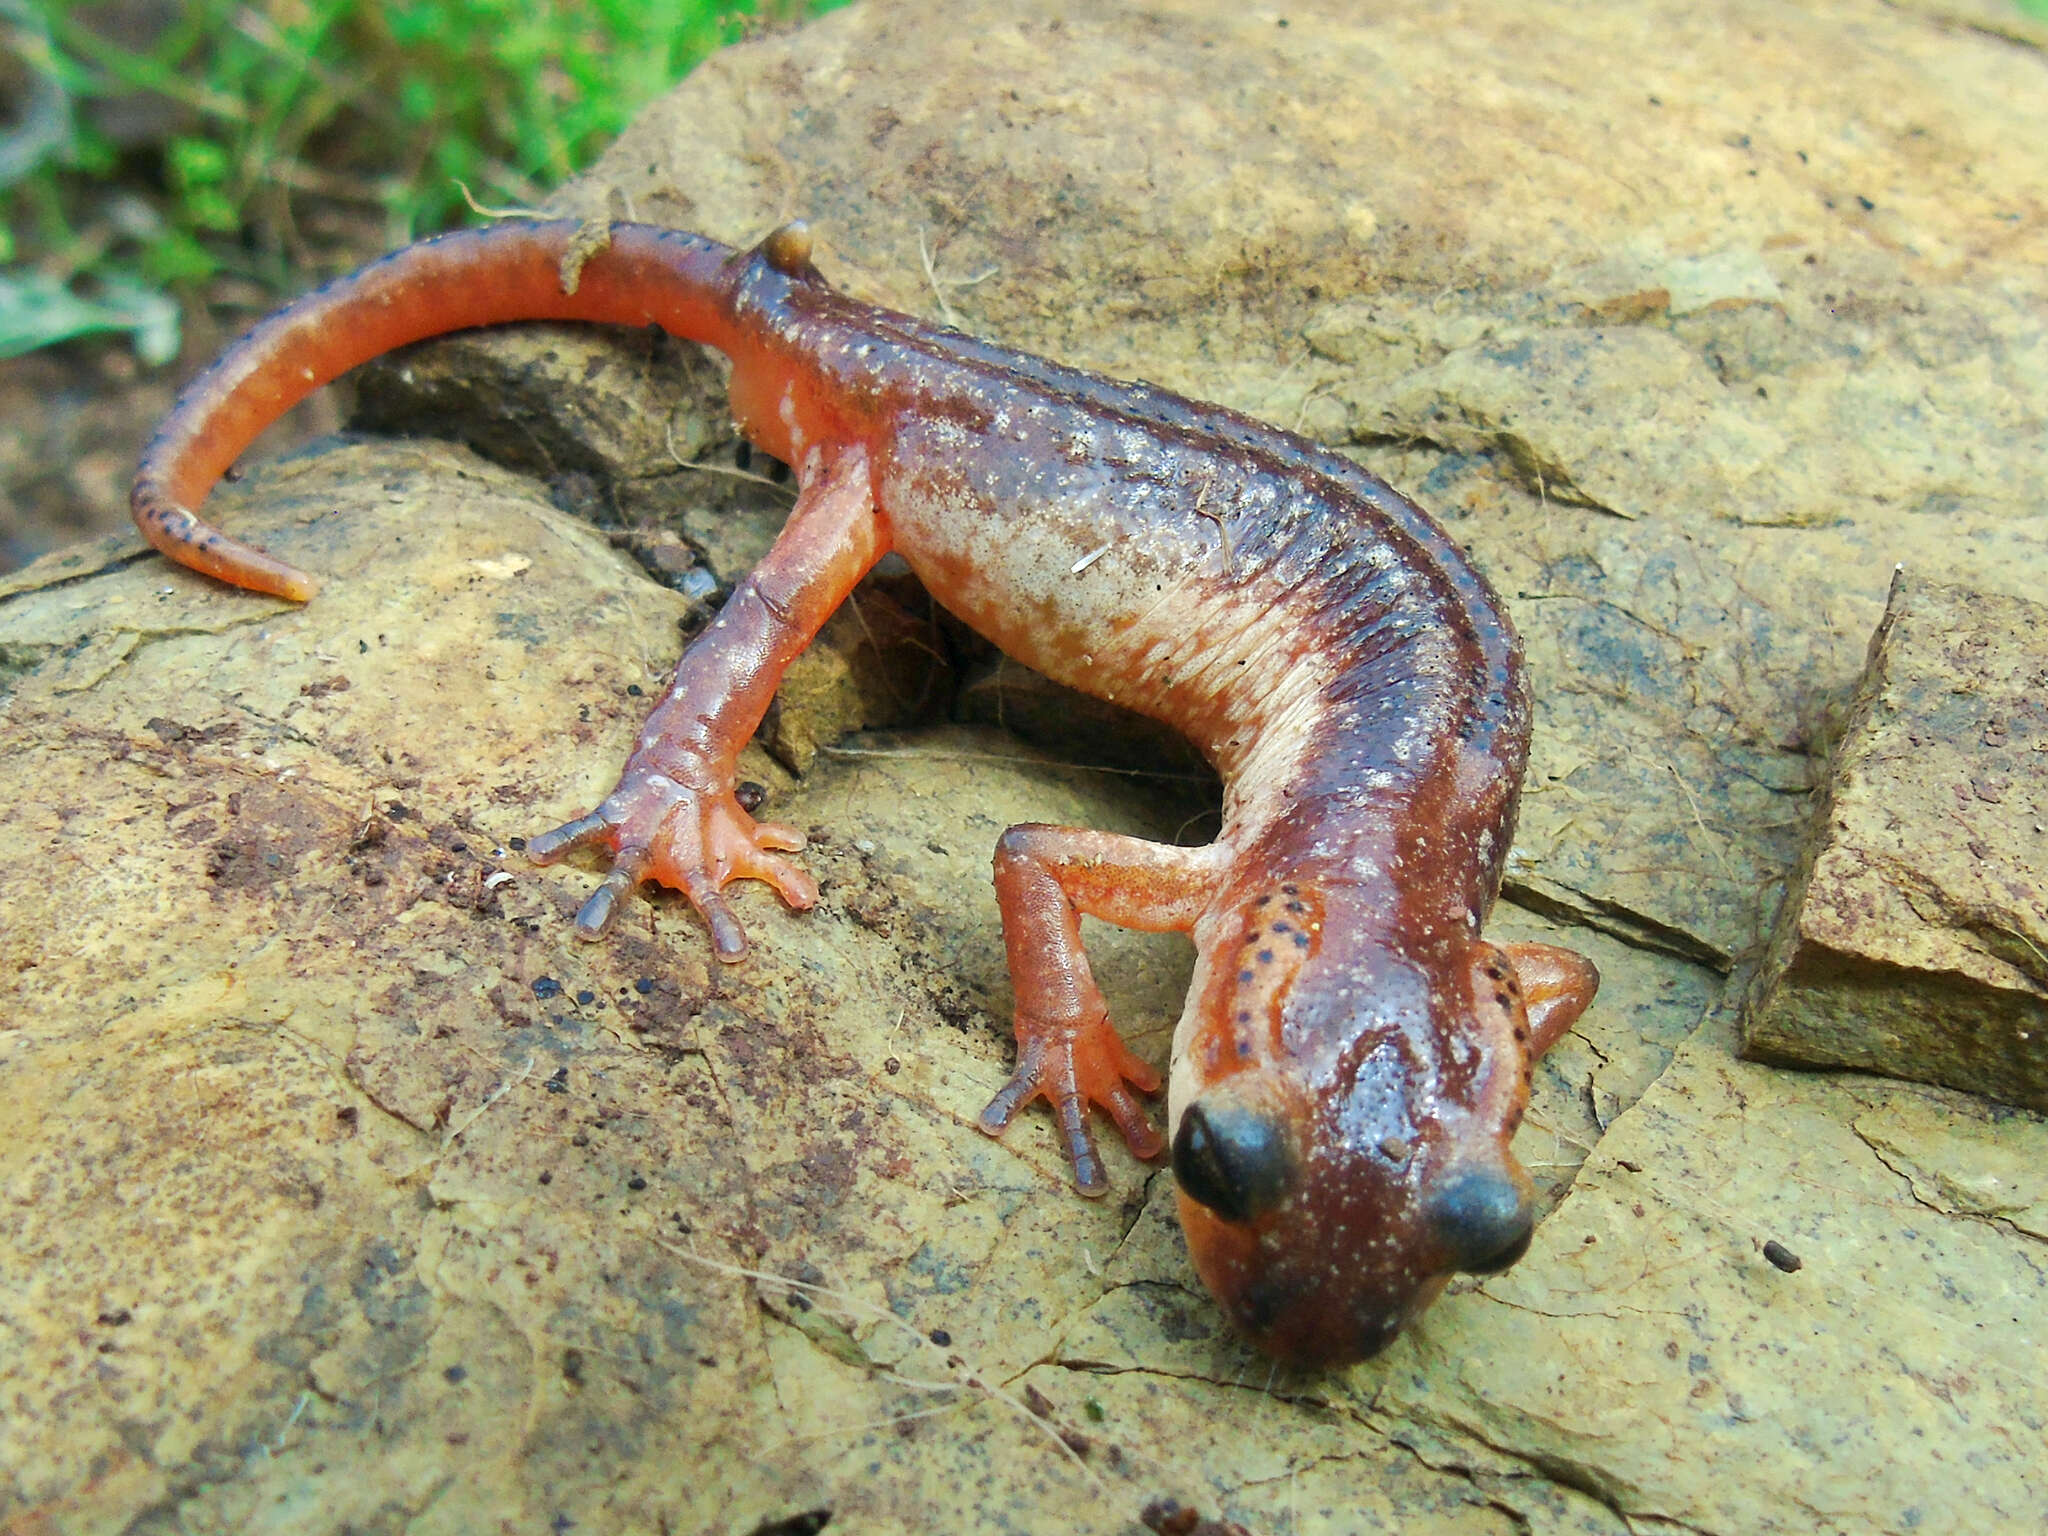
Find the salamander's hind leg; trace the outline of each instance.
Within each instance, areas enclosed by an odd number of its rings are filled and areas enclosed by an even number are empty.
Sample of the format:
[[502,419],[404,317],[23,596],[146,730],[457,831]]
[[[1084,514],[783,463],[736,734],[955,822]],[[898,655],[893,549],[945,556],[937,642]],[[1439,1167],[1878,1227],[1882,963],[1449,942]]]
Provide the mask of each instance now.
[[650,714],[615,789],[592,812],[529,841],[528,852],[538,863],[553,863],[575,848],[601,847],[613,856],[609,874],[577,914],[578,931],[589,939],[601,935],[621,902],[644,877],[681,890],[704,917],[720,960],[735,961],[745,954],[746,935],[720,890],[732,879],[755,878],[773,885],[792,908],[809,908],[817,898],[816,882],[785,854],[802,849],[804,837],[791,827],[755,822],[734,797],[738,753],[760,723],[784,671],[887,548],[887,532],[876,510],[866,453],[854,446],[829,459],[815,450],[803,468],[800,498],[771,552],[739,585],[714,622],[688,646],[666,695]]
[[992,1136],[1002,1133],[1019,1109],[1042,1096],[1052,1108],[1081,1193],[1094,1196],[1107,1190],[1107,1179],[1088,1119],[1091,1104],[1107,1111],[1135,1155],[1148,1160],[1164,1150],[1164,1141],[1132,1094],[1157,1092],[1160,1074],[1129,1052],[1112,1024],[1081,944],[1078,917],[1084,912],[1127,927],[1151,931],[1191,929],[1223,867],[1219,849],[1166,846],[1106,832],[1028,824],[1011,827],[999,842],[995,858],[995,882],[1016,998],[1017,1070],[981,1113],[979,1126]]

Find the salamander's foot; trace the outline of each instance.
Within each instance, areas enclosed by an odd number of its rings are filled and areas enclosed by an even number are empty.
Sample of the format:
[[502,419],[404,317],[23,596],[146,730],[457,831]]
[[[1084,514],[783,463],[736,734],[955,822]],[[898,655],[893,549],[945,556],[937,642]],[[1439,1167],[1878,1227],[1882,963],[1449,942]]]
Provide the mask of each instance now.
[[577,933],[588,940],[600,937],[615,916],[620,900],[646,878],[683,892],[708,924],[717,958],[731,963],[744,957],[747,945],[744,929],[720,893],[730,880],[748,878],[769,882],[792,909],[813,907],[819,890],[811,875],[782,854],[802,850],[806,839],[791,826],[756,822],[735,800],[730,781],[692,785],[654,769],[630,763],[617,788],[591,813],[529,840],[527,852],[536,863],[552,864],[577,848],[602,847],[613,855],[610,873],[577,913]]
[[999,1136],[1019,1110],[1041,1096],[1051,1105],[1074,1170],[1076,1186],[1083,1195],[1100,1196],[1109,1186],[1089,1122],[1089,1105],[1098,1105],[1111,1116],[1135,1156],[1148,1161],[1163,1152],[1165,1142],[1129,1089],[1151,1095],[1161,1086],[1158,1073],[1130,1053],[1104,1015],[1077,1026],[1043,1024],[1020,1016],[1017,1026],[1019,1053],[1016,1072],[982,1112],[977,1123],[987,1134]]

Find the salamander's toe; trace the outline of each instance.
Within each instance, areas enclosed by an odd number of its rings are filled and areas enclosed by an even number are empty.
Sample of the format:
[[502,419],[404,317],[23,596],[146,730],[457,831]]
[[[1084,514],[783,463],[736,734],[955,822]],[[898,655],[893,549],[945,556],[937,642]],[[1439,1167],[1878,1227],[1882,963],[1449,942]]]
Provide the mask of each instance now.
[[619,902],[636,888],[644,870],[645,857],[632,858],[622,855],[615,859],[612,868],[603,881],[579,909],[575,919],[575,925],[579,938],[595,940],[603,936],[616,916]]
[[611,831],[611,826],[601,814],[593,812],[530,838],[526,846],[527,855],[536,864],[547,865],[557,862],[574,849],[604,841]]

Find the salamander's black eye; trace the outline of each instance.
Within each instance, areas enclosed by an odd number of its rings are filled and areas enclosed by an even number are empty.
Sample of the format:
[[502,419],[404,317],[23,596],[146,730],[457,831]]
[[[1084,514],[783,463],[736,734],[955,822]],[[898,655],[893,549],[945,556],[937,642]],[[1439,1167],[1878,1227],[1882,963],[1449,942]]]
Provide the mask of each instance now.
[[1173,1142],[1173,1168],[1181,1190],[1225,1220],[1244,1223],[1272,1209],[1286,1193],[1291,1167],[1286,1130],[1269,1115],[1247,1106],[1226,1103],[1207,1106],[1198,1101],[1184,1112]]
[[1527,1252],[1533,1231],[1533,1204],[1526,1192],[1503,1173],[1489,1170],[1460,1173],[1430,1199],[1427,1214],[1455,1269],[1470,1274],[1494,1274],[1506,1270]]

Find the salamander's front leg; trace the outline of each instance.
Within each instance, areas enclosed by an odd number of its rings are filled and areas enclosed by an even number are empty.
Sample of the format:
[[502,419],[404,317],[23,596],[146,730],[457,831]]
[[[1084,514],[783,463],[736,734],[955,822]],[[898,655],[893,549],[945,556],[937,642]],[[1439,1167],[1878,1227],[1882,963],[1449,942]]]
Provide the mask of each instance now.
[[1153,1094],[1160,1085],[1159,1074],[1128,1051],[1112,1024],[1081,944],[1078,919],[1082,912],[1146,932],[1191,929],[1223,868],[1221,849],[1163,845],[1099,831],[1029,824],[1009,828],[997,845],[995,880],[1016,1000],[1017,1070],[979,1116],[980,1127],[992,1136],[1002,1133],[1018,1110],[1041,1096],[1052,1106],[1082,1194],[1101,1195],[1108,1184],[1089,1123],[1089,1105],[1103,1107],[1141,1160],[1159,1155],[1165,1143],[1129,1090]]
[[856,445],[829,459],[815,449],[802,470],[802,491],[788,522],[767,557],[743,580],[711,626],[688,647],[665,696],[650,713],[616,788],[593,812],[529,841],[528,852],[538,863],[553,863],[575,848],[600,845],[613,855],[610,873],[577,914],[578,931],[596,939],[610,923],[622,898],[645,877],[684,892],[706,921],[719,959],[736,962],[746,951],[744,930],[719,891],[730,879],[751,878],[771,883],[792,908],[809,908],[817,898],[816,882],[785,854],[804,847],[802,834],[784,825],[755,822],[734,797],[737,756],[760,722],[785,670],[888,547],[887,532],[875,506],[866,452]]

